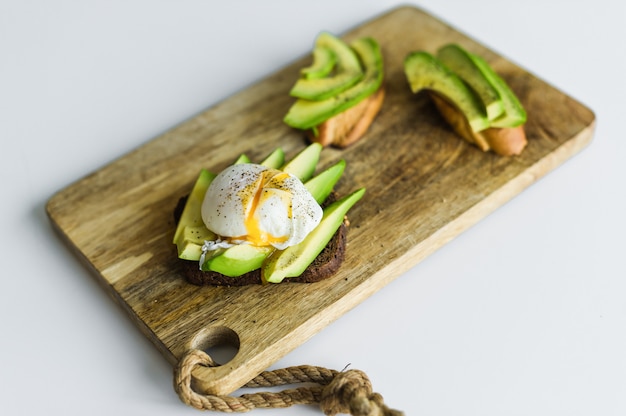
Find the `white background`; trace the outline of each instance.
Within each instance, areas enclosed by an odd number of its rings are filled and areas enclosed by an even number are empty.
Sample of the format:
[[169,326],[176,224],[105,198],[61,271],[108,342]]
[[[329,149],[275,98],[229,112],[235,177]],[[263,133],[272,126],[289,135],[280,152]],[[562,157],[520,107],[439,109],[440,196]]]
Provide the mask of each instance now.
[[[346,364],[365,371],[389,405],[414,415],[626,415],[626,269],[624,262],[626,148],[623,128],[626,63],[626,3],[618,1],[503,1],[425,0],[417,4],[594,109],[598,123],[594,140],[588,148],[315,336],[274,365],[314,364],[341,370]],[[307,53],[316,34],[323,29],[340,34],[395,6],[395,1],[200,1],[126,0],[86,1],[0,1],[0,162],[2,201],[0,205],[2,278],[0,292],[0,413],[8,415],[193,415],[199,412],[182,404],[172,390],[172,369],[51,230],[43,205],[55,192]],[[261,414],[315,415],[321,412],[309,405],[283,410],[257,411]]]

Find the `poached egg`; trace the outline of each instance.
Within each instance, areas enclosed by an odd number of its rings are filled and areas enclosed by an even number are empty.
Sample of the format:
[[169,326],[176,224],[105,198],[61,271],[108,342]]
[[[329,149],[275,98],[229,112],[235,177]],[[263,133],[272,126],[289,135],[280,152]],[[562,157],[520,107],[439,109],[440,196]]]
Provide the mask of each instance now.
[[288,173],[256,164],[246,163],[231,165],[216,176],[207,190],[201,208],[201,216],[207,228],[217,234],[220,239],[208,245],[208,249],[231,246],[237,244],[251,244],[259,246],[272,246],[280,250],[299,243],[320,223],[322,216],[322,209],[301,181],[296,177]]

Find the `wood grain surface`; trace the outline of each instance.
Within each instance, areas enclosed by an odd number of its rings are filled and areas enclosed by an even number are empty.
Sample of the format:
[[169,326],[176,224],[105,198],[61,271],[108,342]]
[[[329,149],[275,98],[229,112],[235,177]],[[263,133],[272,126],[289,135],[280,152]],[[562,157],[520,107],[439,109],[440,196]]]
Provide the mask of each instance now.
[[[346,172],[336,188],[341,195],[365,185],[366,195],[351,211],[346,261],[337,275],[320,283],[233,287],[197,287],[187,283],[180,274],[172,240],[174,230],[173,211],[178,199],[189,191],[201,167],[218,172],[244,152],[257,161],[280,145],[290,157],[306,146],[304,135],[281,122],[293,100],[288,93],[302,67],[310,62],[310,51],[273,75],[205,111],[53,195],[46,208],[53,225],[146,336],[150,338],[173,366],[189,348],[205,348],[217,344],[231,344],[239,349],[234,359],[218,367],[197,369],[194,373],[197,388],[216,394],[230,393],[398,276],[583,148],[592,138],[595,116],[588,108],[442,22],[415,7],[399,7],[342,35],[348,40],[370,35],[380,42],[385,60],[387,97],[377,119],[363,140],[344,150],[326,149],[321,153],[320,170],[343,157],[347,163]],[[412,50],[434,51],[446,42],[456,42],[487,59],[518,94],[528,113],[526,128],[529,144],[521,156],[508,158],[482,152],[454,135],[441,119],[426,94],[411,94],[403,71],[402,60]]]

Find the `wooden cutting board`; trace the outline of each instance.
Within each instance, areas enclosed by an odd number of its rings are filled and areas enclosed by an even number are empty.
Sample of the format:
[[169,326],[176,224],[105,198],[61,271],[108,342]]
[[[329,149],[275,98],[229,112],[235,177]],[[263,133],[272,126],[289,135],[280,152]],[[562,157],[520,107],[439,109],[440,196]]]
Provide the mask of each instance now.
[[[365,185],[367,195],[351,210],[346,261],[340,271],[328,280],[314,284],[288,284],[240,287],[197,287],[187,283],[179,273],[172,239],[174,228],[172,212],[179,198],[188,193],[201,167],[218,172],[244,153],[256,161],[281,146],[290,158],[307,145],[303,135],[281,122],[293,100],[287,95],[301,68],[310,62],[310,51],[303,51],[303,57],[260,82],[218,104],[55,194],[46,207],[52,224],[93,271],[101,283],[173,365],[188,349],[227,344],[239,348],[235,358],[216,368],[198,368],[194,373],[198,387],[215,394],[230,393],[398,276],[583,148],[591,139],[596,118],[588,108],[418,8],[400,7],[365,23],[345,35],[346,40],[370,35],[379,41],[385,58],[387,97],[380,114],[364,139],[346,150],[324,149],[320,163],[321,169],[344,157],[347,168],[337,188],[340,195]],[[442,121],[426,94],[411,94],[403,70],[403,58],[412,50],[434,51],[448,41],[458,43],[487,59],[519,96],[528,113],[527,133],[529,145],[520,157],[507,158],[483,152],[456,137]]]

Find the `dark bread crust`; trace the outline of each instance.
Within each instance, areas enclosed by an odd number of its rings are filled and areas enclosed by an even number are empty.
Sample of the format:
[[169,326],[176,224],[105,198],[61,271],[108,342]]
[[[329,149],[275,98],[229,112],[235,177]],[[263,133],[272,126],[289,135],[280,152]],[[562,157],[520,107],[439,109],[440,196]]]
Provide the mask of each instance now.
[[[314,283],[325,279],[335,274],[343,262],[345,254],[345,248],[347,241],[347,227],[344,221],[341,225],[330,241],[318,256],[300,276],[288,278],[283,280],[284,283],[290,282],[295,283]],[[197,261],[180,260],[177,263],[179,271],[186,279],[190,283],[201,286],[207,285],[214,286],[242,286],[254,284],[262,284],[261,273],[260,269],[245,274],[237,277],[229,277],[216,272],[208,271],[210,272],[201,271]],[[175,221],[178,222],[186,201],[186,196],[179,200],[174,212]],[[328,198],[327,202],[334,200],[334,195]]]

